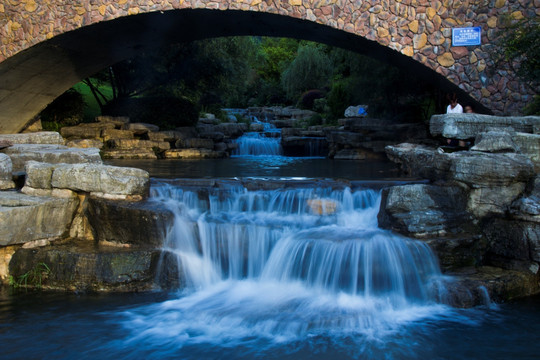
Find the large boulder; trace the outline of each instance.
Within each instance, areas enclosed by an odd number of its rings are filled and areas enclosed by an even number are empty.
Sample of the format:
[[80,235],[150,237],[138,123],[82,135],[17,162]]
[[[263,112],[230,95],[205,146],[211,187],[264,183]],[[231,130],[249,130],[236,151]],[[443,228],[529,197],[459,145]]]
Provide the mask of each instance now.
[[407,144],[400,144],[386,147],[388,157],[395,162],[400,163],[403,169],[411,175],[429,179],[433,181],[442,180],[452,182],[458,182],[467,186],[470,190],[467,210],[479,218],[492,214],[503,214],[508,210],[510,205],[524,192],[528,183],[535,178],[534,165],[526,156],[513,153],[490,153],[467,151],[461,151],[450,153],[439,153],[436,149],[421,145]]
[[47,197],[36,197],[14,192],[5,192],[0,192],[0,231],[0,246],[26,243],[38,240],[45,240],[58,239],[68,233],[78,202],[76,197],[63,198]]
[[471,222],[471,216],[466,211],[467,196],[461,187],[439,186],[424,184],[410,184],[401,186],[394,186],[388,189],[384,189],[378,218],[380,227],[391,229],[406,235],[422,238],[433,236],[443,236],[464,231]]
[[390,160],[400,165],[403,171],[409,175],[428,179],[433,181],[447,179],[451,165],[451,158],[446,154],[442,154],[438,152],[432,147],[417,144],[404,143],[396,145],[390,145],[385,148],[386,154]]
[[148,172],[136,168],[118,167],[99,164],[51,164],[35,162],[29,162],[26,167],[26,171],[27,175],[23,191],[28,192],[35,189],[42,190],[66,189],[77,192],[87,192],[93,195],[100,197],[138,200],[146,197],[149,189],[149,176]]
[[498,128],[500,129],[511,128],[518,132],[530,133],[534,133],[534,128],[540,124],[540,116],[510,117],[496,116],[477,114],[464,113],[462,114],[451,114],[433,115],[430,120],[430,131],[433,136],[441,136],[448,138],[465,140],[469,139],[473,139],[480,133],[485,132],[490,128]]
[[88,202],[87,213],[88,220],[92,228],[96,241],[103,243],[126,244],[137,245],[152,248],[161,248],[165,241],[169,230],[173,224],[174,220],[174,214],[156,203],[150,201],[136,202],[130,202],[112,201],[104,199],[94,198],[89,198]]
[[464,151],[447,154],[440,154],[449,158],[451,163],[449,174],[450,178],[467,184],[472,187],[483,187],[506,186],[517,183],[526,183],[533,179],[535,175],[533,164],[528,158],[522,155],[511,153],[504,153],[498,154]]
[[512,138],[513,131],[501,130],[491,130],[478,134],[475,140],[475,145],[469,150],[473,151],[490,152],[494,153],[503,152],[518,152],[519,148],[514,142]]
[[26,283],[20,282],[22,286],[38,287],[49,290],[96,292],[111,291],[130,292],[156,290],[156,270],[160,262],[160,251],[151,249],[136,249],[106,246],[97,246],[86,241],[73,241],[32,249],[18,249],[13,255],[9,265],[10,275],[15,279],[19,279],[26,274],[30,274]]
[[4,154],[0,153],[0,190],[4,190],[14,188],[15,185],[12,179],[12,174],[13,170],[12,163],[10,157]]
[[135,168],[119,167],[103,165],[89,164],[73,164],[75,165],[59,166],[53,171],[51,183],[54,188],[67,189],[106,195],[132,195],[144,197],[147,195],[149,187],[149,175],[146,171]]
[[48,144],[63,145],[65,141],[63,137],[57,132],[36,132],[34,133],[12,134],[0,134],[0,142],[6,141],[12,144]]
[[71,148],[61,145],[49,145],[27,144],[17,144],[1,151],[11,157],[13,165],[13,171],[15,172],[24,170],[25,163],[28,161],[34,161],[50,163],[61,163],[78,164],[82,163],[93,164],[101,164],[102,160],[100,156],[99,149],[95,148]]

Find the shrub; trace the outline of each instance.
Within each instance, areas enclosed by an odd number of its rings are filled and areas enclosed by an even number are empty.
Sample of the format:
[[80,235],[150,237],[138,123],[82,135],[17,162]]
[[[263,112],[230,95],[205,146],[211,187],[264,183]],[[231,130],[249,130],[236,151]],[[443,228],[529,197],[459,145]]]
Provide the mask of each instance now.
[[298,99],[303,92],[309,89],[317,89],[322,88],[328,84],[331,78],[333,70],[331,61],[325,53],[315,45],[307,45],[299,48],[297,56],[282,75],[282,84],[289,99],[294,100]]

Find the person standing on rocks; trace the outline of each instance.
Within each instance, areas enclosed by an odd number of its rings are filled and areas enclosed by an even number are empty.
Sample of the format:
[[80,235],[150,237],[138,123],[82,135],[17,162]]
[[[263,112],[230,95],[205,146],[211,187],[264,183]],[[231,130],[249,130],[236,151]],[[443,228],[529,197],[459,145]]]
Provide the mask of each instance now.
[[449,103],[446,113],[448,114],[451,113],[463,113],[463,109],[461,105],[458,102],[457,97],[455,93],[453,93],[447,95],[447,99]]

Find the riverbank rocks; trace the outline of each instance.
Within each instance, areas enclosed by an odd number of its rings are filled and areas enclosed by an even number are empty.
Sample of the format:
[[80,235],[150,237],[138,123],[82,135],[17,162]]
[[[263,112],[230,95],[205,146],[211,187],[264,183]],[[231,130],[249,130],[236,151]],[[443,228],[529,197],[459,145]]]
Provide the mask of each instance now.
[[133,245],[143,246],[153,248],[160,248],[164,243],[166,239],[168,231],[172,226],[174,221],[174,214],[160,205],[159,203],[149,201],[135,202],[122,202],[96,198],[90,198],[88,201],[87,212],[88,220],[93,229],[95,240],[100,243],[132,246]]
[[380,227],[388,228],[401,233],[419,238],[424,238],[432,236],[443,236],[453,233],[462,232],[473,219],[466,211],[467,200],[465,191],[458,186],[448,187],[425,184],[409,184],[411,185],[395,186],[388,189],[384,189],[378,218]]
[[74,214],[78,204],[78,199],[74,197],[63,198],[44,196],[31,196],[12,191],[0,191],[0,228],[0,246],[5,246],[17,244],[22,244],[42,240],[48,241],[58,239],[64,236],[68,233]]
[[64,145],[65,139],[57,132],[32,132],[34,133],[11,134],[0,134],[0,142],[8,142],[11,144],[49,144]]
[[406,235],[424,239],[436,253],[444,270],[448,273],[456,276],[447,289],[453,298],[451,302],[463,307],[481,304],[482,298],[503,301],[540,292],[540,181],[537,176],[538,166],[538,136],[537,131],[540,117],[502,117],[472,114],[433,115],[430,122],[431,135],[475,141],[470,150],[441,148],[419,144],[405,143],[386,147],[387,157],[400,165],[405,173],[430,181],[429,184],[398,186],[384,190],[379,217],[380,225]]
[[458,182],[468,187],[470,191],[468,208],[475,216],[480,217],[495,213],[504,214],[508,207],[525,189],[528,182],[534,179],[535,173],[533,164],[526,156],[513,153],[489,153],[466,151],[461,151],[450,153],[440,153],[434,148],[412,144],[402,144],[387,147],[387,152],[391,160],[401,164],[403,169],[411,175],[427,178],[433,181],[441,180]]
[[[427,137],[427,132],[423,123],[405,123],[366,117],[354,117],[338,120],[340,128],[329,128],[325,130],[329,149],[329,157],[340,159],[357,159],[374,158],[369,154],[376,154],[383,155],[385,151],[386,146],[401,143],[399,142],[424,141]],[[358,154],[365,154],[359,157]]]
[[[54,244],[50,246],[33,249],[19,249],[13,255],[9,264],[9,272],[13,278],[18,279],[23,275],[36,270],[40,271],[40,285],[41,289],[80,292],[101,292],[106,291],[131,292],[156,290],[156,268],[160,261],[160,251],[152,249],[138,249],[101,245],[97,246],[86,241],[76,240]],[[43,264],[47,265],[47,269],[43,268]]]
[[465,140],[469,139],[473,139],[480,133],[488,131],[488,129],[505,129],[510,128],[517,132],[530,133],[534,133],[540,124],[540,116],[509,117],[488,115],[469,113],[463,113],[461,114],[451,114],[433,115],[430,120],[430,133],[434,136],[442,136],[446,138],[459,139]]
[[149,189],[149,174],[144,170],[133,168],[111,166],[99,164],[51,164],[35,162],[27,162],[26,169],[27,175],[23,192],[33,194],[53,194],[54,190],[66,190],[89,193],[93,196],[122,200],[140,200],[146,197]]
[[93,148],[69,148],[63,145],[33,144],[14,144],[14,145],[2,150],[2,152],[10,157],[12,162],[14,172],[23,171],[26,161],[36,161],[48,163],[64,163],[75,164],[86,163],[101,164],[102,160],[100,156],[99,149]]

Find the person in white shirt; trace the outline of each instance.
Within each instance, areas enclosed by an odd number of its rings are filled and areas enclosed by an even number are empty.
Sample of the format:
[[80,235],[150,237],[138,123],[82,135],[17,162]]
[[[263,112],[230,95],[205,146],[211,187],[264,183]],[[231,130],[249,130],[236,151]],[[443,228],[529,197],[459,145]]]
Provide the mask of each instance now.
[[446,114],[453,113],[463,113],[463,109],[462,107],[458,102],[457,97],[455,93],[452,94],[447,96],[448,102],[449,100],[449,106],[448,104],[447,109]]
[[[446,146],[442,146],[437,149],[441,153],[448,152],[452,152],[458,150],[464,150],[468,149],[468,142],[462,140],[450,139],[446,139]],[[448,103],[446,114],[455,113],[463,113],[463,107],[458,103],[456,94],[452,93],[447,95]]]

